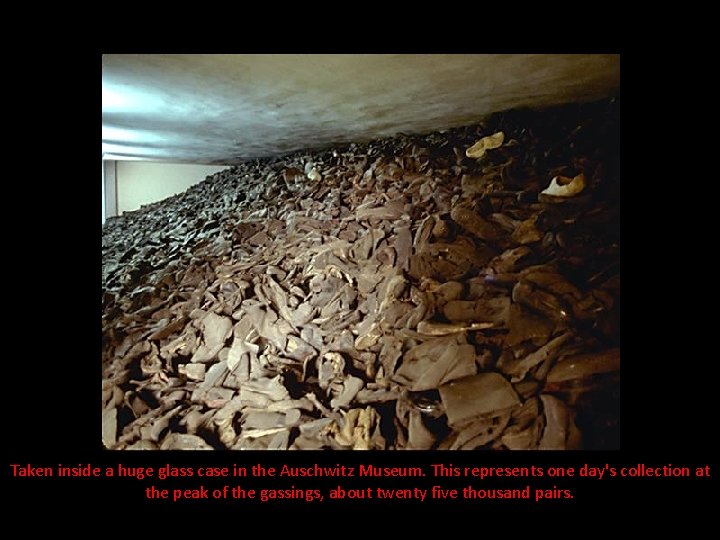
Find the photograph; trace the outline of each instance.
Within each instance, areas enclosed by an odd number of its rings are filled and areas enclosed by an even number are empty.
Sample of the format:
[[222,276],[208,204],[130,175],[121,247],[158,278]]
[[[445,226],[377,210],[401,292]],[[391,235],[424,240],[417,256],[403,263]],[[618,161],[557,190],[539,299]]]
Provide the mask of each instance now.
[[103,451],[138,450],[550,450],[621,450],[621,257],[620,54],[103,54],[102,59],[102,404],[97,424]]

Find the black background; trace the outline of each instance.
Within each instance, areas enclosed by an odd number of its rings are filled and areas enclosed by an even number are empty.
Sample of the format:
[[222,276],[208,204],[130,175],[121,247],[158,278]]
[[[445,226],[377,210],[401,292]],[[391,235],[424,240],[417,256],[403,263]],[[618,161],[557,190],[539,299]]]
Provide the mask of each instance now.
[[[100,50],[85,55],[79,65],[59,68],[51,82],[55,92],[47,96],[39,85],[27,108],[38,114],[38,96],[52,101],[54,152],[37,153],[47,129],[24,118],[14,125],[12,184],[22,189],[5,198],[6,289],[3,367],[2,458],[0,480],[9,515],[34,508],[36,512],[54,509],[87,516],[97,504],[118,527],[141,514],[187,516],[189,510],[240,512],[247,520],[261,512],[278,525],[293,511],[304,517],[351,512],[358,527],[370,527],[378,511],[394,517],[406,509],[422,523],[431,516],[446,519],[462,516],[475,520],[504,513],[519,517],[521,511],[561,516],[592,515],[595,524],[623,512],[639,515],[644,507],[652,509],[647,519],[659,523],[679,516],[697,521],[709,516],[703,508],[716,497],[717,480],[657,478],[623,479],[514,479],[498,481],[467,478],[377,479],[233,478],[216,482],[90,478],[12,478],[10,464],[45,466],[91,464],[98,466],[227,466],[335,465],[422,466],[438,463],[460,466],[599,466],[668,465],[695,467],[709,465],[718,475],[714,387],[715,335],[702,329],[711,321],[702,310],[712,309],[704,287],[712,265],[683,238],[703,236],[691,199],[696,195],[672,189],[683,169],[671,162],[674,152],[666,144],[675,133],[674,117],[649,99],[659,88],[648,83],[653,72],[645,56],[622,51],[621,99],[623,184],[622,233],[622,451],[605,452],[107,452],[101,446],[98,402],[100,395],[100,261],[99,190],[97,156],[100,150]],[[146,501],[145,488],[151,484],[172,489],[174,484],[187,488],[228,484],[251,488],[410,487],[477,488],[558,487],[572,489],[575,499],[543,502],[470,500],[440,501],[300,501],[255,502],[248,500]]]

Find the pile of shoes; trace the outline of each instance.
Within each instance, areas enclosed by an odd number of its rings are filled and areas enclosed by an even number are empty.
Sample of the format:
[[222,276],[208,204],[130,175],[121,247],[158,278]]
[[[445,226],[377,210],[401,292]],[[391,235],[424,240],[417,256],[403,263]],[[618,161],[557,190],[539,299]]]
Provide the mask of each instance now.
[[402,136],[247,162],[222,171],[176,196],[108,220],[103,227],[102,267],[102,438],[110,449],[536,449],[617,448],[619,427],[620,193],[617,100],[533,111],[523,110],[495,114],[480,124],[417,136]]

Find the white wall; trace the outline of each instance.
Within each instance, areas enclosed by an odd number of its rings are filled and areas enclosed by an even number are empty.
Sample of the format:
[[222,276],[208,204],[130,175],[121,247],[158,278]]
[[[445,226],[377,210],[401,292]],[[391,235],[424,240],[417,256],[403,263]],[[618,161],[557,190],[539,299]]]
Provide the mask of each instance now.
[[118,161],[116,182],[117,188],[117,206],[119,214],[126,211],[138,210],[142,205],[161,200],[183,191],[192,185],[202,181],[208,176],[227,168],[226,166],[213,166],[189,164],[181,164],[135,161]]
[[102,223],[106,222],[106,203],[105,182],[106,182],[105,175],[105,163],[101,158],[102,172]]
[[103,222],[108,218],[118,215],[117,200],[117,169],[115,160],[103,160]]

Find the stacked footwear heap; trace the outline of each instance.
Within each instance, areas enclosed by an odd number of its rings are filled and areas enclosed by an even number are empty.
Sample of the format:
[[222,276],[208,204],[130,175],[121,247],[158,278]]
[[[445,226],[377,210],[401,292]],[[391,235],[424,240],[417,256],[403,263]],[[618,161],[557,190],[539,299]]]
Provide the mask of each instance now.
[[179,195],[109,220],[103,227],[103,443],[113,449],[517,449],[616,448],[618,444],[620,272],[618,110],[616,100],[537,111],[512,111],[495,115],[481,124],[418,136],[405,136],[245,163],[219,173]]

